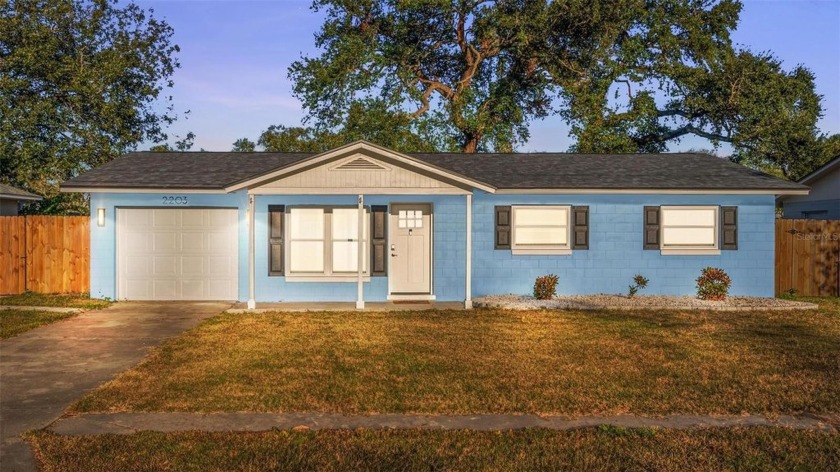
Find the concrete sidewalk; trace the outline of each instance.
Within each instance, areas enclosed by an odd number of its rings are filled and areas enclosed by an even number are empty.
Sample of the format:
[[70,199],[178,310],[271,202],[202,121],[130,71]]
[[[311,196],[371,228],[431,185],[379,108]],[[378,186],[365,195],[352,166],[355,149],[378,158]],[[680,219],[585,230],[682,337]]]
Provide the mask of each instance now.
[[297,429],[411,429],[491,431],[533,428],[569,430],[609,425],[628,428],[658,428],[681,429],[716,427],[772,426],[799,429],[832,431],[840,429],[840,415],[828,416],[798,416],[782,415],[772,418],[762,415],[727,416],[675,415],[660,417],[645,417],[632,415],[576,417],[523,415],[413,415],[385,414],[362,416],[321,413],[214,413],[153,412],[139,413],[87,414],[62,418],[47,428],[57,434],[72,435],[128,434],[140,431],[175,432],[184,431],[233,432],[248,432]]
[[151,348],[231,306],[229,303],[187,303],[173,302],[139,303],[122,302],[101,310],[85,312],[75,317],[38,328],[0,342],[0,468],[3,472],[33,470],[35,466],[28,445],[18,437],[22,432],[47,426],[60,416],[70,404],[92,389],[140,361]]

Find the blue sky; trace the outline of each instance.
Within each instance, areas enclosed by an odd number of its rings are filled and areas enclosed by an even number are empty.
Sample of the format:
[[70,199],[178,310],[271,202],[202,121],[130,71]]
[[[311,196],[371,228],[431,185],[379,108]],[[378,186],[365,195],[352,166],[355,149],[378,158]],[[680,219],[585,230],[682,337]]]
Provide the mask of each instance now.
[[[322,14],[311,12],[309,0],[139,0],[140,5],[154,9],[156,16],[166,19],[175,29],[174,42],[181,47],[180,60],[182,67],[175,74],[174,100],[177,110],[191,110],[188,119],[182,119],[169,129],[171,135],[185,135],[188,130],[197,135],[194,149],[225,151],[241,136],[256,140],[262,130],[273,124],[297,125],[304,115],[299,102],[293,97],[286,71],[289,65],[303,54],[316,55],[313,36],[321,24]],[[816,74],[817,91],[824,96],[825,115],[819,124],[823,132],[840,133],[840,0],[746,0],[739,25],[734,34],[734,41],[755,51],[769,50],[782,60],[786,69],[802,63]],[[572,142],[568,135],[568,128],[557,117],[531,123],[531,140],[520,151],[565,151]],[[703,139],[690,137],[670,150],[709,147]]]

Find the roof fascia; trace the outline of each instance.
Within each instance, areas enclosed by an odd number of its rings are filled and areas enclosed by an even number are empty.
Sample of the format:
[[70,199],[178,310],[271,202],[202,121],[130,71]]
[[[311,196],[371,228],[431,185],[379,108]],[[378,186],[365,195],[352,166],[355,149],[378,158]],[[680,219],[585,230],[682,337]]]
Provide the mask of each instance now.
[[59,192],[66,193],[153,193],[160,194],[169,193],[192,194],[223,194],[230,193],[222,189],[206,189],[172,188],[141,188],[119,187],[66,187],[62,186]]
[[549,194],[657,194],[680,195],[692,194],[725,195],[807,195],[810,189],[735,189],[731,190],[721,189],[614,189],[585,189],[575,188],[571,189],[551,188],[537,188],[533,189],[497,189],[495,193],[501,195]]

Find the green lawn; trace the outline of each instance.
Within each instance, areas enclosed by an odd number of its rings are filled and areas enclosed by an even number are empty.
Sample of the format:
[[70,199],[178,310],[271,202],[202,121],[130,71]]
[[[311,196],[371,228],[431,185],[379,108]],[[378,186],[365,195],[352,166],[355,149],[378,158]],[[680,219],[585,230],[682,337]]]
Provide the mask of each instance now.
[[88,293],[70,294],[43,294],[31,292],[27,292],[19,295],[13,295],[0,297],[0,305],[17,306],[61,307],[91,309],[98,309],[108,307],[112,302],[101,299],[91,299]]
[[518,412],[578,415],[617,414],[706,414],[840,412],[840,301],[826,298],[820,310],[781,312],[640,312],[512,311],[496,310],[378,313],[308,313],[226,314],[213,318],[161,347],[140,364],[83,398],[71,410],[75,412],[108,411],[316,411],[360,414],[380,412],[457,414]]
[[28,436],[42,471],[137,470],[211,471],[300,470],[327,471],[388,470],[415,471],[446,470],[458,471],[487,470],[507,471],[528,470],[662,470],[685,471],[732,470],[834,470],[840,462],[840,434],[777,428],[674,430],[626,430],[604,428],[564,432],[533,430],[498,432],[452,431],[389,431],[373,430],[302,432],[278,431],[262,433],[143,433],[120,435],[70,437],[38,432]]
[[75,314],[27,310],[5,309],[0,309],[0,339],[6,339],[32,329],[64,319],[75,316]]

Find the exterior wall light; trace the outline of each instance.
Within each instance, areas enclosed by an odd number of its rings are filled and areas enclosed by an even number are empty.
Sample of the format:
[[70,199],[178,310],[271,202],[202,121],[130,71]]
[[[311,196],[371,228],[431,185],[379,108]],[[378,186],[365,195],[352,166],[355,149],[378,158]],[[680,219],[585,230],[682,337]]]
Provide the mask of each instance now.
[[97,208],[97,226],[101,227],[105,227],[105,223],[106,209],[105,208]]

